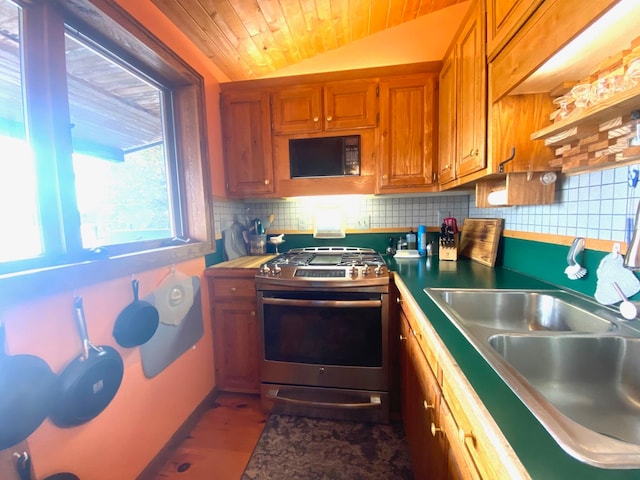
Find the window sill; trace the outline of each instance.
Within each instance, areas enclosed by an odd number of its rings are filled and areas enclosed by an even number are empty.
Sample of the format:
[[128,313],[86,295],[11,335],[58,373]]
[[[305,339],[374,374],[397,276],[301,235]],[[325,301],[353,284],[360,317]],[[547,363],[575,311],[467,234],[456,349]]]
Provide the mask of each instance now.
[[0,304],[6,307],[13,304],[23,303],[37,297],[49,295],[65,291],[70,291],[94,284],[137,273],[143,271],[170,265],[201,257],[214,251],[211,242],[193,242],[185,245],[165,247],[133,253],[54,267],[32,270],[0,275]]

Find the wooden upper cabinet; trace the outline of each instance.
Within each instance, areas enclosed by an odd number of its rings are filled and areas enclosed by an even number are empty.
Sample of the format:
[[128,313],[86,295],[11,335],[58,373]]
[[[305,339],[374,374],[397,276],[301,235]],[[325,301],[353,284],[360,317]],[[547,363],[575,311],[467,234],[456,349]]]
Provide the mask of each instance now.
[[485,147],[486,143],[486,94],[486,68],[485,19],[483,6],[484,2],[476,1],[473,7],[473,11],[464,25],[456,44],[458,58],[457,124],[457,153],[456,172],[459,177],[475,172],[485,167],[486,163]]
[[[585,2],[581,0],[544,0],[538,7],[508,42],[491,61],[491,74],[489,82],[489,91],[490,101],[494,102],[509,94],[554,55],[615,4],[619,0],[590,0],[588,8],[585,8]],[[556,86],[564,82],[578,79],[557,78]]]
[[544,0],[486,0],[487,18],[487,55],[489,59],[492,59],[517,31]]
[[380,83],[380,107],[379,160],[380,169],[379,182],[379,189],[382,190],[429,185],[433,183],[433,167],[437,134],[437,72],[389,79],[383,79]]
[[496,102],[490,104],[488,148],[488,153],[491,160],[488,171],[495,173],[545,171],[557,169],[551,165],[554,158],[554,151],[546,147],[543,142],[532,141],[530,135],[540,125],[549,123],[549,117],[555,108],[549,94],[528,94],[526,95],[508,95]]
[[274,133],[279,133],[318,132],[322,130],[323,123],[322,114],[322,88],[317,86],[295,86],[274,91],[271,96],[271,100],[273,124]]
[[357,80],[331,83],[324,86],[324,130],[336,130],[360,128],[369,128],[377,126],[377,90],[378,86],[376,80]]
[[227,183],[227,194],[232,197],[248,197],[273,193],[274,177],[270,123],[269,93],[265,91],[240,91],[236,92],[225,92],[222,97],[222,120],[223,144],[225,155],[225,168]]
[[439,156],[437,176],[439,184],[444,184],[453,180],[456,178],[455,162],[456,158],[456,69],[456,50],[452,49],[444,62],[439,78],[439,98],[438,147]]
[[377,121],[377,82],[373,80],[351,80],[317,85],[286,87],[274,90],[271,97],[272,103],[273,131],[277,134],[312,133],[316,132],[376,127]]

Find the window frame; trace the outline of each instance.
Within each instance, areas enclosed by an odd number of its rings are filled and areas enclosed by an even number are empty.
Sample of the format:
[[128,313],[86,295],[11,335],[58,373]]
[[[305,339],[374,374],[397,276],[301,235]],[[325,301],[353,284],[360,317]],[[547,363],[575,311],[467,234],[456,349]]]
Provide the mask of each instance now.
[[[214,251],[213,215],[211,206],[210,183],[203,77],[116,3],[111,0],[13,0],[23,8],[24,29],[22,39],[25,94],[28,98],[25,115],[29,123],[29,131],[33,133],[35,155],[55,156],[55,161],[43,162],[50,165],[72,161],[72,142],[67,122],[69,118],[67,95],[64,41],[65,25],[112,50],[125,61],[143,69],[173,91],[169,96],[173,113],[173,134],[168,137],[175,139],[180,197],[177,205],[184,224],[183,236],[171,242],[152,241],[139,244],[144,250],[132,249],[130,244],[84,254],[63,264],[0,275],[0,304],[5,305],[24,301],[39,295],[69,290],[150,269],[198,258]],[[83,252],[78,218],[64,217],[63,236],[57,229],[45,230],[47,248],[53,245],[53,252]],[[63,208],[75,202],[73,189],[63,187],[73,183],[73,178],[58,178],[57,191],[47,193]],[[39,163],[38,175],[54,175],[54,172],[41,171]],[[65,170],[72,174],[73,170],[70,165]]]

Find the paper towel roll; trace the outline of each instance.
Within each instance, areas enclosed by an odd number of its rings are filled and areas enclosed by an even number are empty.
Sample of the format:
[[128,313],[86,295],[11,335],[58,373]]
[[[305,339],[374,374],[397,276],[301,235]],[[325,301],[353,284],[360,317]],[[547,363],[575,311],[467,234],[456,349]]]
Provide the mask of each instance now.
[[490,205],[503,205],[507,204],[507,189],[497,190],[492,192],[488,194],[487,200]]

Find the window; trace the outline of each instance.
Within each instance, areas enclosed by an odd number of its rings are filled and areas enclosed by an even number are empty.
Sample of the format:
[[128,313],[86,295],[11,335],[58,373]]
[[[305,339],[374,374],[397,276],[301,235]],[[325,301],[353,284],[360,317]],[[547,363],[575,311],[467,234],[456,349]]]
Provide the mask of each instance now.
[[[49,0],[0,0],[0,226],[0,290],[7,294],[6,286],[14,287],[16,276],[40,275],[41,284],[57,279],[55,271],[64,272],[65,280],[96,281],[201,256],[212,251],[211,221],[208,200],[207,150],[205,140],[203,78],[145,30],[116,3],[106,0],[75,0],[71,2],[53,2]],[[107,275],[102,263],[111,262]],[[14,291],[33,283],[21,283]],[[13,284],[3,281],[11,274]]]
[[0,76],[0,162],[0,224],[19,234],[0,235],[0,262],[6,262],[40,255],[44,249],[41,240],[41,226],[38,219],[38,215],[36,171],[33,157],[26,139],[23,102],[21,51],[21,35],[20,28],[22,12],[18,6],[5,0],[0,0],[0,61],[2,65]]
[[88,248],[175,237],[179,219],[173,219],[170,191],[170,157],[164,129],[166,117],[171,115],[169,98],[171,94],[160,85],[136,72],[106,51],[99,51],[68,31],[65,37],[66,62],[76,195],[80,217],[82,246]]

